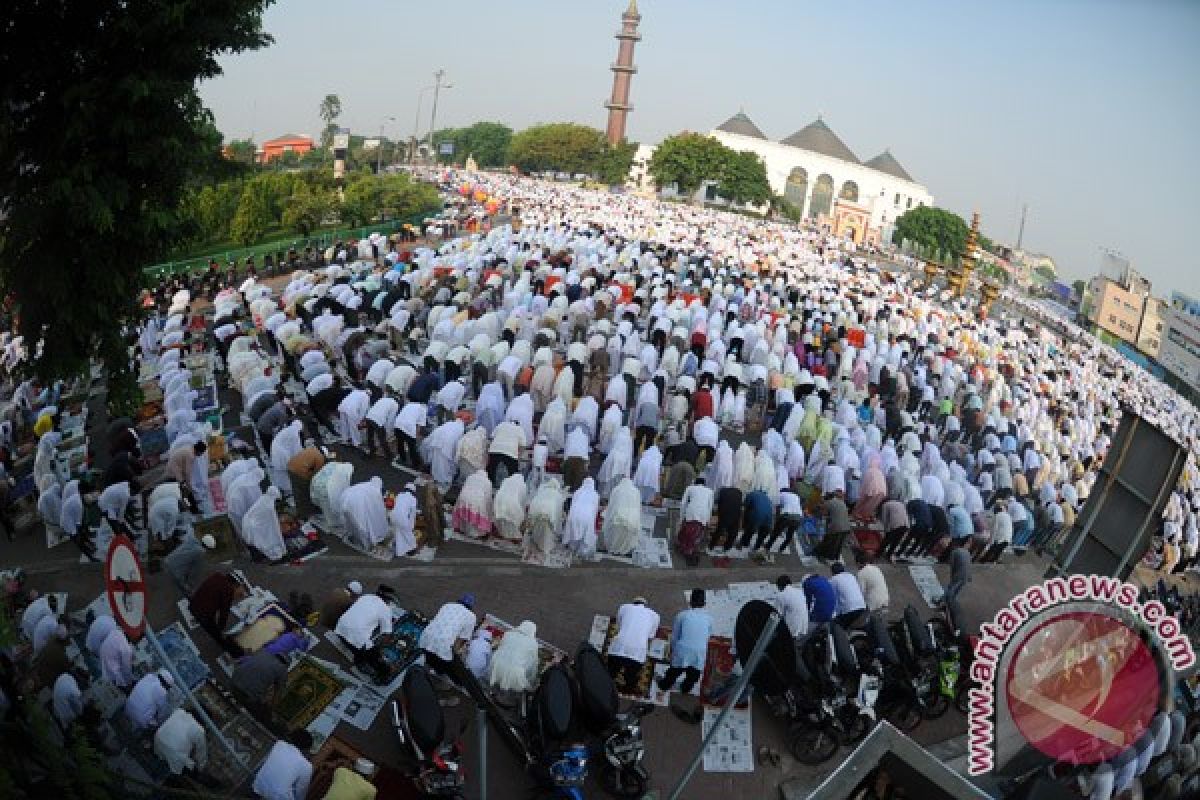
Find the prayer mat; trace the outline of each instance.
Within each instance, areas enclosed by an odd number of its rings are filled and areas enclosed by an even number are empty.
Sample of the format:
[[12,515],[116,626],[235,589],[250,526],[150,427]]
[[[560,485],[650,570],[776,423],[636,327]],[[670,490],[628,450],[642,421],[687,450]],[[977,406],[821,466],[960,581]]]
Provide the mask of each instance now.
[[913,565],[908,567],[909,572],[916,587],[927,604],[932,608],[942,598],[944,591],[932,567],[925,565]]
[[165,653],[173,665],[176,672],[189,689],[194,689],[209,678],[210,672],[209,668],[200,655],[196,645],[179,622],[175,622],[158,632],[157,637]]
[[[709,703],[707,699],[715,690],[723,685],[733,677],[736,658],[733,652],[733,641],[726,637],[711,636],[708,642],[704,669],[699,683],[700,695],[706,704],[720,708],[730,699],[728,694],[717,703]],[[734,707],[740,709],[748,707],[748,699]]]
[[219,476],[213,476],[208,479],[209,494],[214,513],[219,514],[226,514],[228,509],[226,500]]
[[301,524],[299,520],[287,513],[280,513],[279,518],[281,532],[287,552],[279,563],[298,564],[315,557],[327,551],[328,547],[322,538],[319,530],[311,524]]
[[273,707],[275,716],[287,730],[292,731],[307,727],[334,699],[345,687],[333,675],[310,659],[302,659],[289,674],[285,689],[275,700]]
[[232,561],[241,551],[234,529],[227,515],[221,514],[204,519],[197,520],[194,525],[193,533],[198,540],[207,535],[212,535],[216,541],[217,545],[209,554],[210,561],[217,563]]
[[363,753],[339,737],[329,736],[315,756],[311,758],[312,772],[309,787],[309,797],[324,797],[332,782],[333,774],[338,767],[345,767],[352,770],[357,759],[365,757]]
[[390,538],[369,549],[365,548],[350,535],[344,528],[336,529],[331,525],[323,520],[319,523],[311,519],[307,524],[326,534],[331,534],[335,536],[347,546],[359,553],[373,559],[383,561],[390,561],[394,556],[394,547]]
[[160,428],[147,428],[143,430],[139,429],[139,444],[144,455],[158,457],[167,452],[169,445],[166,429]]
[[197,395],[193,401],[193,409],[198,416],[209,410],[214,409],[217,405],[217,394],[215,385],[210,384],[201,388],[196,389]]
[[[210,740],[208,744],[209,762],[205,772],[224,787],[237,787],[256,773],[275,741],[275,737],[246,712],[241,712],[230,719],[221,729],[222,734],[240,756],[246,767],[239,766],[226,751],[224,747]],[[211,789],[204,789],[209,794],[213,793]]]

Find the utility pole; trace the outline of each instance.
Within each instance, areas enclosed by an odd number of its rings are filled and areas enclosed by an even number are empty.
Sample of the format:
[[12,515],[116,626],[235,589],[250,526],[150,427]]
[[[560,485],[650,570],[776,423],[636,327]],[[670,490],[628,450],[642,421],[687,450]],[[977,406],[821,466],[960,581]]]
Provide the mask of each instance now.
[[395,117],[388,117],[380,125],[380,129],[379,140],[377,152],[377,164],[376,173],[377,175],[381,174],[384,137],[385,126],[387,122],[395,121]]
[[433,100],[431,114],[430,132],[429,136],[430,140],[430,152],[435,164],[437,160],[436,144],[434,140],[434,135],[438,101],[443,78],[445,74],[445,69],[439,69],[435,74],[435,80]]
[[1025,226],[1028,207],[1027,203],[1023,203],[1019,228],[1016,246],[1017,251],[1022,249],[1023,237]]
[[431,90],[435,87],[433,85],[424,87],[419,91],[413,130],[411,141],[411,147],[409,155],[409,164],[415,163],[416,156],[419,140],[419,122],[424,95],[427,91]]

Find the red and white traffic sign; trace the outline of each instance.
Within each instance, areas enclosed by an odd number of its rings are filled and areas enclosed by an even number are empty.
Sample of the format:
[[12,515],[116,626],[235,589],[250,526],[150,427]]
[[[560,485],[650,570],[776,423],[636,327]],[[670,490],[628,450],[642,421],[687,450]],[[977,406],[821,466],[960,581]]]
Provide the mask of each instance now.
[[131,640],[138,640],[145,631],[146,620],[147,595],[143,569],[132,541],[124,535],[118,534],[113,537],[108,550],[105,566],[106,593],[113,617]]

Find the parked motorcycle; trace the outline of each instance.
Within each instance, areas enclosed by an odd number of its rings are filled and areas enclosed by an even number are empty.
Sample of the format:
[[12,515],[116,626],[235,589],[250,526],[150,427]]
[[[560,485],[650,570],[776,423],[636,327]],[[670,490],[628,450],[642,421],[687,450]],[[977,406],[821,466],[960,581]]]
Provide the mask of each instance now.
[[974,637],[966,634],[961,609],[955,598],[943,604],[940,614],[930,619],[928,626],[938,653],[939,667],[939,691],[949,699],[961,713],[969,713],[969,691],[971,687],[970,670],[974,652]]
[[461,765],[462,747],[457,738],[452,742],[445,742],[445,722],[435,689],[425,668],[419,665],[412,665],[406,673],[400,691],[400,698],[391,703],[394,728],[404,750],[413,760],[417,768],[412,781],[422,796],[429,798],[463,798],[465,783]]
[[554,796],[583,800],[582,788],[588,773],[589,750],[586,745],[573,737],[574,728],[576,687],[564,666],[556,664],[545,670],[529,704],[524,724],[527,749],[530,755],[530,770],[539,785],[553,791]]
[[879,715],[904,732],[910,732],[918,726],[922,719],[914,684],[908,671],[902,663],[885,620],[880,613],[872,614],[861,637],[854,637],[853,642],[860,659],[873,662],[878,668],[881,682],[881,686],[876,708]]
[[[832,757],[840,745],[848,745],[860,741],[874,722],[874,705],[879,687],[877,674],[860,669],[848,636],[840,626],[832,623],[815,631],[797,648],[787,626],[780,625],[751,678],[751,684],[768,699],[776,714],[789,718],[788,745],[793,756],[804,764],[819,764]],[[750,601],[739,613],[735,629],[736,651],[744,666],[770,616],[777,612],[765,601]]]
[[941,717],[949,709],[949,700],[940,690],[940,671],[937,649],[930,631],[921,620],[914,606],[908,605],[901,620],[889,625],[889,631],[901,663],[913,683],[916,703],[924,719],[935,719]]
[[579,687],[581,715],[587,728],[600,738],[603,758],[600,762],[600,781],[604,790],[615,797],[626,798],[640,798],[646,793],[649,777],[643,765],[645,750],[641,729],[641,719],[653,711],[653,706],[645,703],[636,703],[628,712],[620,713],[616,687],[599,653],[594,646],[585,642],[577,650],[574,661],[574,671]]

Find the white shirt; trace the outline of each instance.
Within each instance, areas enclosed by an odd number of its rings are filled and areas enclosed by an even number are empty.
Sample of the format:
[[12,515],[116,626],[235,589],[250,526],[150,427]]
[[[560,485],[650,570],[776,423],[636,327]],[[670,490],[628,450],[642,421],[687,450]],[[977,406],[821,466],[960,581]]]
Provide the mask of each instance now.
[[564,453],[565,458],[578,457],[588,459],[590,455],[590,448],[587,431],[580,427],[573,430],[567,434],[565,442]]
[[132,647],[123,631],[118,628],[114,628],[103,641],[100,646],[98,653],[101,664],[103,678],[117,686],[122,688],[129,685],[132,681]]
[[686,489],[681,499],[682,513],[683,522],[695,521],[707,525],[712,515],[714,494],[711,488],[701,484],[694,484]]
[[695,422],[693,430],[693,437],[697,444],[702,447],[707,446],[716,447],[719,440],[719,427],[710,417],[704,417]]
[[792,584],[785,587],[776,600],[776,604],[791,635],[795,638],[807,635],[809,623],[808,605],[806,596],[801,586]]
[[42,596],[28,605],[23,613],[21,621],[21,628],[26,638],[32,640],[38,623],[46,616],[54,616],[49,604],[48,596]]
[[204,729],[187,710],[179,708],[156,731],[154,739],[154,752],[165,761],[172,774],[179,774],[187,769],[204,767],[207,762],[207,743]]
[[135,729],[145,729],[155,726],[166,717],[169,706],[167,691],[163,686],[156,671],[142,677],[134,686],[129,695],[125,705],[125,713]]
[[644,663],[647,657],[648,645],[657,633],[660,620],[660,614],[641,604],[627,603],[620,607],[617,614],[618,629],[609,649],[609,655],[628,658],[639,663]]
[[1009,513],[1005,510],[1000,510],[994,514],[992,529],[992,544],[1006,543],[1011,543],[1013,535],[1013,520]]
[[469,640],[473,634],[477,621],[474,612],[457,602],[451,602],[443,605],[422,633],[419,642],[420,648],[429,652],[442,659],[449,660],[453,657],[453,649],[458,640]]
[[252,788],[257,795],[265,800],[302,800],[306,797],[313,770],[312,765],[300,750],[290,743],[280,740],[275,743],[255,778]]
[[58,618],[53,614],[42,617],[35,629],[32,639],[33,653],[36,655],[41,652],[44,648],[55,636],[59,623]]
[[466,385],[461,381],[455,380],[448,383],[440,389],[436,396],[437,404],[448,411],[453,412],[458,410],[462,402],[466,389]]
[[342,615],[337,622],[335,632],[343,639],[356,648],[362,649],[371,647],[375,633],[386,634],[392,631],[392,615],[390,607],[376,594],[365,594],[354,602]]
[[525,447],[526,443],[523,427],[511,421],[506,421],[495,427],[492,442],[489,448],[489,453],[492,453],[509,456],[515,459],[519,457],[520,448]]
[[396,430],[415,438],[418,428],[427,425],[427,409],[424,403],[410,402],[400,409],[395,418],[394,425]]
[[383,396],[373,404],[367,413],[366,418],[378,425],[386,431],[391,428],[396,415],[399,409],[399,405],[397,401],[391,397]]
[[840,615],[847,613],[864,610],[866,606],[864,595],[857,579],[852,573],[845,571],[836,575],[831,576],[830,581],[837,594],[836,614]]
[[307,394],[311,397],[324,390],[333,386],[334,382],[334,378],[332,374],[327,372],[316,376],[310,381],[306,387]]
[[857,578],[868,610],[874,612],[889,605],[889,591],[883,574],[879,567],[873,564],[868,564],[859,570]]
[[83,697],[77,682],[68,671],[58,676],[53,686],[53,698],[52,703],[54,715],[64,728],[69,727],[83,712]]
[[93,653],[98,655],[102,644],[107,637],[117,626],[115,619],[106,613],[94,619],[89,628],[86,638],[86,648]]

